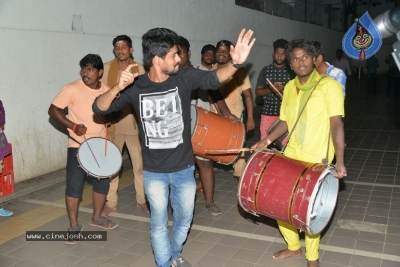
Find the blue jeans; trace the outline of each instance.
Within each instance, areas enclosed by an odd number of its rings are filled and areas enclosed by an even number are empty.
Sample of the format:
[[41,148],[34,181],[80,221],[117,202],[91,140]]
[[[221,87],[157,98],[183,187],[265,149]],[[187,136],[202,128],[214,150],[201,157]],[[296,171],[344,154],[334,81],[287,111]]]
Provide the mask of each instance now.
[[[169,173],[159,173],[144,171],[144,186],[146,195],[151,208],[150,231],[152,247],[154,252],[156,264],[160,267],[171,267],[171,260],[178,258],[181,254],[184,243],[193,218],[194,204],[196,189],[196,183],[194,179],[194,166],[188,166],[188,168],[180,171]],[[173,221],[171,239],[169,239],[168,222],[168,205],[169,193],[170,195],[171,206],[173,210]]]

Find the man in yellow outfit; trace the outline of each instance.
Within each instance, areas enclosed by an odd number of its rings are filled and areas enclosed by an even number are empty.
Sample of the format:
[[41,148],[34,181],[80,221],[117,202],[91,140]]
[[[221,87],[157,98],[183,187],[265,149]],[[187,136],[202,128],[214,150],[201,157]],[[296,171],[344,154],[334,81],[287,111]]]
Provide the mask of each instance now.
[[[111,117],[116,117],[117,122],[112,124],[109,129],[110,138],[122,152],[124,144],[125,144],[129,152],[133,167],[134,181],[136,193],[137,207],[148,213],[149,211],[146,201],[143,182],[143,169],[142,152],[140,147],[136,117],[134,109],[131,105],[127,105],[117,115]],[[117,79],[120,73],[130,64],[138,64],[131,71],[135,73],[143,74],[145,71],[143,65],[134,61],[132,56],[133,50],[132,41],[130,37],[126,35],[118,35],[113,41],[115,59],[104,64],[104,72],[101,81],[111,87],[117,83]],[[107,216],[112,212],[117,210],[118,197],[117,192],[119,184],[119,175],[112,178],[109,191],[107,195],[107,201],[106,206],[101,214]]]
[[[251,149],[259,149],[267,147],[271,142],[283,135],[286,131],[293,132],[284,152],[285,156],[298,160],[314,163],[330,163],[336,154],[335,168],[338,173],[333,175],[340,179],[347,175],[344,163],[344,132],[342,118],[344,114],[344,98],[340,83],[329,77],[319,75],[314,66],[316,54],[312,42],[301,39],[291,41],[287,46],[286,55],[293,70],[296,74],[296,78],[290,81],[285,87],[285,94],[283,98],[278,125],[267,137],[254,145]],[[297,229],[293,226],[278,220],[279,229],[288,245],[287,249],[273,253],[273,259],[281,259],[293,256],[300,256],[302,252]],[[319,252],[320,234],[313,235],[307,232],[305,239],[307,267],[319,267]],[[295,122],[299,116],[298,122],[294,128]],[[298,116],[305,105],[304,111]]]

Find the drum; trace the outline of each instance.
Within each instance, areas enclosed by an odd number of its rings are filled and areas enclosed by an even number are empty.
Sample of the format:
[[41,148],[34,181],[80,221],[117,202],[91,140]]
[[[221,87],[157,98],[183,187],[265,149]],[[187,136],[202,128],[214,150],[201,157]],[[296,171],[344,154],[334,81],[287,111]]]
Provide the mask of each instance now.
[[[274,148],[280,151],[282,151],[283,147],[285,146],[287,142],[288,132],[286,132],[286,133],[270,144],[270,145],[267,147],[271,149]],[[271,131],[276,128],[276,127],[279,122],[279,118],[270,128],[267,133],[268,133],[267,137]]]
[[115,144],[110,141],[99,137],[94,138],[90,138],[83,142],[79,147],[77,157],[81,168],[85,170],[88,175],[101,179],[106,178],[110,178],[118,173],[122,165],[122,156],[118,148]]
[[299,229],[312,234],[316,234],[321,232],[329,222],[335,208],[336,204],[339,186],[339,180],[331,175],[335,171],[333,167],[320,164],[315,164],[291,159],[273,150],[262,150],[254,153],[249,160],[239,183],[238,196],[239,203],[244,210],[255,215],[261,214],[287,223],[294,226]]
[[234,162],[240,153],[222,154],[207,154],[205,150],[220,149],[242,149],[245,139],[245,130],[244,125],[240,122],[231,120],[225,117],[191,104],[191,128],[192,138],[191,138],[193,150],[195,155],[210,159],[219,163],[228,165]]

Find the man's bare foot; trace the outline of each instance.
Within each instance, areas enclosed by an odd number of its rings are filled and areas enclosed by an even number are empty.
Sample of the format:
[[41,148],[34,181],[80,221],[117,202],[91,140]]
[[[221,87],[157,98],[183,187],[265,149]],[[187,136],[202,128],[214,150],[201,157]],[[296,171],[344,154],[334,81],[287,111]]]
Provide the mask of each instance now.
[[103,210],[101,214],[101,216],[105,216],[106,217],[112,212],[116,211],[117,209],[117,207],[113,206],[115,207],[112,207],[106,206]]
[[150,212],[148,208],[147,203],[137,203],[137,208],[139,208],[148,213]]
[[307,267],[318,267],[320,266],[319,261],[320,260],[310,261],[307,260]]
[[289,257],[295,257],[303,255],[301,249],[294,251],[292,251],[287,249],[284,250],[283,250],[276,252],[272,255],[272,257],[274,260],[279,259],[283,259]]

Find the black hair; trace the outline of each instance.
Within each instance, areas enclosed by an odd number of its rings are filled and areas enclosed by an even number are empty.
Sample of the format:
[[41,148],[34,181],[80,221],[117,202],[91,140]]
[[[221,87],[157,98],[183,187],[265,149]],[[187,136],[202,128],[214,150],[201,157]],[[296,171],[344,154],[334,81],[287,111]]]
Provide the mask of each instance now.
[[98,70],[102,70],[104,69],[103,62],[100,56],[96,54],[88,54],[80,60],[79,64],[81,68],[88,67],[90,66],[95,68]]
[[129,48],[132,48],[132,41],[130,37],[126,35],[120,35],[116,37],[115,36],[112,43],[114,47],[116,43],[120,41],[126,41],[127,45],[128,43]]
[[277,48],[281,48],[285,49],[287,44],[288,44],[288,41],[282,38],[280,39],[279,39],[273,42],[273,44],[274,52]]
[[202,56],[205,52],[210,51],[210,50],[215,52],[216,51],[216,47],[215,46],[211,44],[208,44],[204,46],[203,47],[201,50],[201,52]]
[[183,36],[179,36],[179,41],[178,39],[177,45],[185,47],[188,50],[186,51],[190,51],[190,44],[188,40],[184,37]]
[[314,56],[318,57],[320,54],[324,60],[325,56],[325,52],[321,44],[322,43],[317,42],[319,41],[314,41],[312,42],[313,44],[315,49],[316,55]]
[[169,50],[178,43],[178,35],[173,31],[169,29],[163,28],[152,28],[142,36],[142,44],[143,62],[146,67],[149,68],[152,66],[152,61],[155,56],[157,56],[164,59]]
[[219,41],[216,45],[216,50],[217,50],[222,46],[227,46],[230,50],[230,46],[233,45],[230,41],[226,40],[223,40]]
[[313,43],[304,39],[297,39],[289,42],[286,47],[286,57],[289,61],[291,60],[290,55],[290,54],[295,48],[299,48],[305,51],[305,52],[313,57],[316,57],[316,52]]

